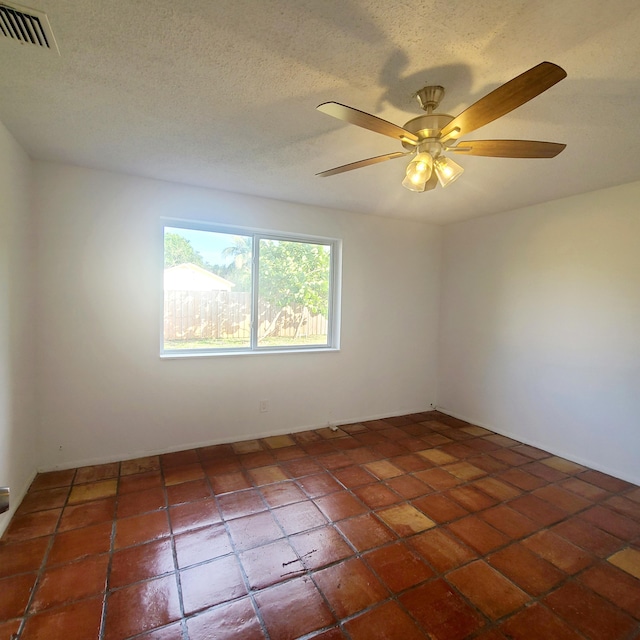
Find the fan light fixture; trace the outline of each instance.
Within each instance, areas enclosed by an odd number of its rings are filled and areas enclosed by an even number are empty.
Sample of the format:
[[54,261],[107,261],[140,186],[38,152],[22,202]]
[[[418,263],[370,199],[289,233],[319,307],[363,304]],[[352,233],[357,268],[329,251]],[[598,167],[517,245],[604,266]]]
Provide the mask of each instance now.
[[460,177],[464,171],[462,167],[454,161],[444,156],[439,156],[434,162],[436,174],[440,184],[443,188],[452,183]]
[[433,168],[433,157],[427,152],[422,152],[417,154],[413,160],[408,165],[406,171],[406,175],[402,183],[405,188],[415,192],[424,192],[426,183],[431,176]]
[[424,192],[433,172],[435,173],[441,186],[446,187],[457,179],[465,171],[462,167],[454,161],[442,155],[438,155],[434,158],[428,151],[424,151],[417,154],[412,161],[408,164],[405,177],[401,185],[407,189],[416,192]]

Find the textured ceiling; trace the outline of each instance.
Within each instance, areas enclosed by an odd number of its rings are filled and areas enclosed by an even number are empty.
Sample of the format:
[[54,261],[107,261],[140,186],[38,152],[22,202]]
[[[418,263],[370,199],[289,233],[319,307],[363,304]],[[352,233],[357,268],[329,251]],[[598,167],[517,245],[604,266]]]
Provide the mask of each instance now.
[[[32,157],[341,209],[443,223],[489,214],[640,179],[640,4],[633,0],[485,0],[476,3],[465,0],[177,0],[20,0],[24,4],[48,14],[61,56],[0,37],[0,119]],[[395,160],[328,178],[313,175],[325,169],[403,148],[394,140],[338,121],[314,110],[320,102],[339,101],[401,125],[421,112],[412,94],[424,84],[442,84],[447,92],[439,110],[454,115],[493,89],[545,59],[565,68],[569,77],[520,108],[470,135],[468,139],[519,138],[565,142],[568,148],[554,160],[528,160],[460,157],[466,173],[449,188],[415,195],[400,187],[407,159]]]

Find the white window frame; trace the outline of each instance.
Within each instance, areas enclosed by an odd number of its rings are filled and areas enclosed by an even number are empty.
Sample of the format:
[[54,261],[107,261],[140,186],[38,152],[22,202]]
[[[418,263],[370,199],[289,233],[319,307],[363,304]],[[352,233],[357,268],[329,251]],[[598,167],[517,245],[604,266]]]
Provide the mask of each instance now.
[[[251,317],[250,345],[246,347],[228,347],[193,349],[172,349],[168,350],[164,348],[164,286],[162,286],[162,302],[160,318],[160,357],[166,359],[189,357],[240,355],[267,353],[298,353],[340,351],[342,239],[328,237],[219,224],[179,219],[163,218],[161,222],[162,254],[162,262],[161,277],[164,271],[164,236],[166,227],[212,232],[233,235],[250,236],[252,240]],[[302,345],[258,346],[258,328],[255,319],[259,296],[258,284],[259,268],[259,240],[295,241],[310,244],[330,245],[330,277],[329,288],[327,345]]]

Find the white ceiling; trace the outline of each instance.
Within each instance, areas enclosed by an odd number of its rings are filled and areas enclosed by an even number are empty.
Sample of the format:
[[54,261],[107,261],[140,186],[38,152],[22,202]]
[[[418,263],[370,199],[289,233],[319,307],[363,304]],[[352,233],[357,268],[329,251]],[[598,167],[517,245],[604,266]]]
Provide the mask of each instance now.
[[[640,179],[640,4],[635,0],[447,0],[79,0],[21,0],[24,4],[47,13],[60,50],[59,55],[0,36],[0,119],[33,158],[51,160],[339,209],[443,223],[494,213]],[[517,138],[565,142],[568,148],[555,159],[456,158],[466,171],[460,180],[446,189],[416,194],[400,187],[407,159],[394,160],[328,178],[315,177],[318,171],[403,148],[394,140],[336,120],[315,110],[316,105],[329,100],[339,101],[401,125],[421,112],[412,94],[425,84],[442,84],[447,91],[439,111],[455,115],[488,92],[545,59],[565,68],[569,77],[525,105],[470,135],[468,139]]]

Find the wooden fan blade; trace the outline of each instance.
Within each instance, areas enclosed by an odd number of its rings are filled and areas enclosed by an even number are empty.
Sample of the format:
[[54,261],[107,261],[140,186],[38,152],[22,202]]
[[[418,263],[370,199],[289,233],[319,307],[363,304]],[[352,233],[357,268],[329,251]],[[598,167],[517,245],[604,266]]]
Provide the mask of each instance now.
[[315,175],[322,177],[327,177],[348,171],[375,164],[389,160],[412,154],[414,152],[395,152],[366,159],[327,170]]
[[457,136],[462,136],[481,127],[506,114],[540,94],[567,76],[566,72],[559,66],[549,62],[543,62],[504,84],[488,94],[469,107],[442,129],[440,136],[444,137],[457,128],[461,131]]
[[566,146],[565,144],[548,142],[521,140],[485,140],[475,141],[463,141],[456,147],[451,147],[446,150],[468,155],[510,158],[552,158],[558,155]]
[[408,142],[414,144],[418,143],[418,137],[414,134],[396,125],[378,117],[345,105],[334,102],[329,102],[318,105],[318,110],[340,120],[359,126],[404,142]]

